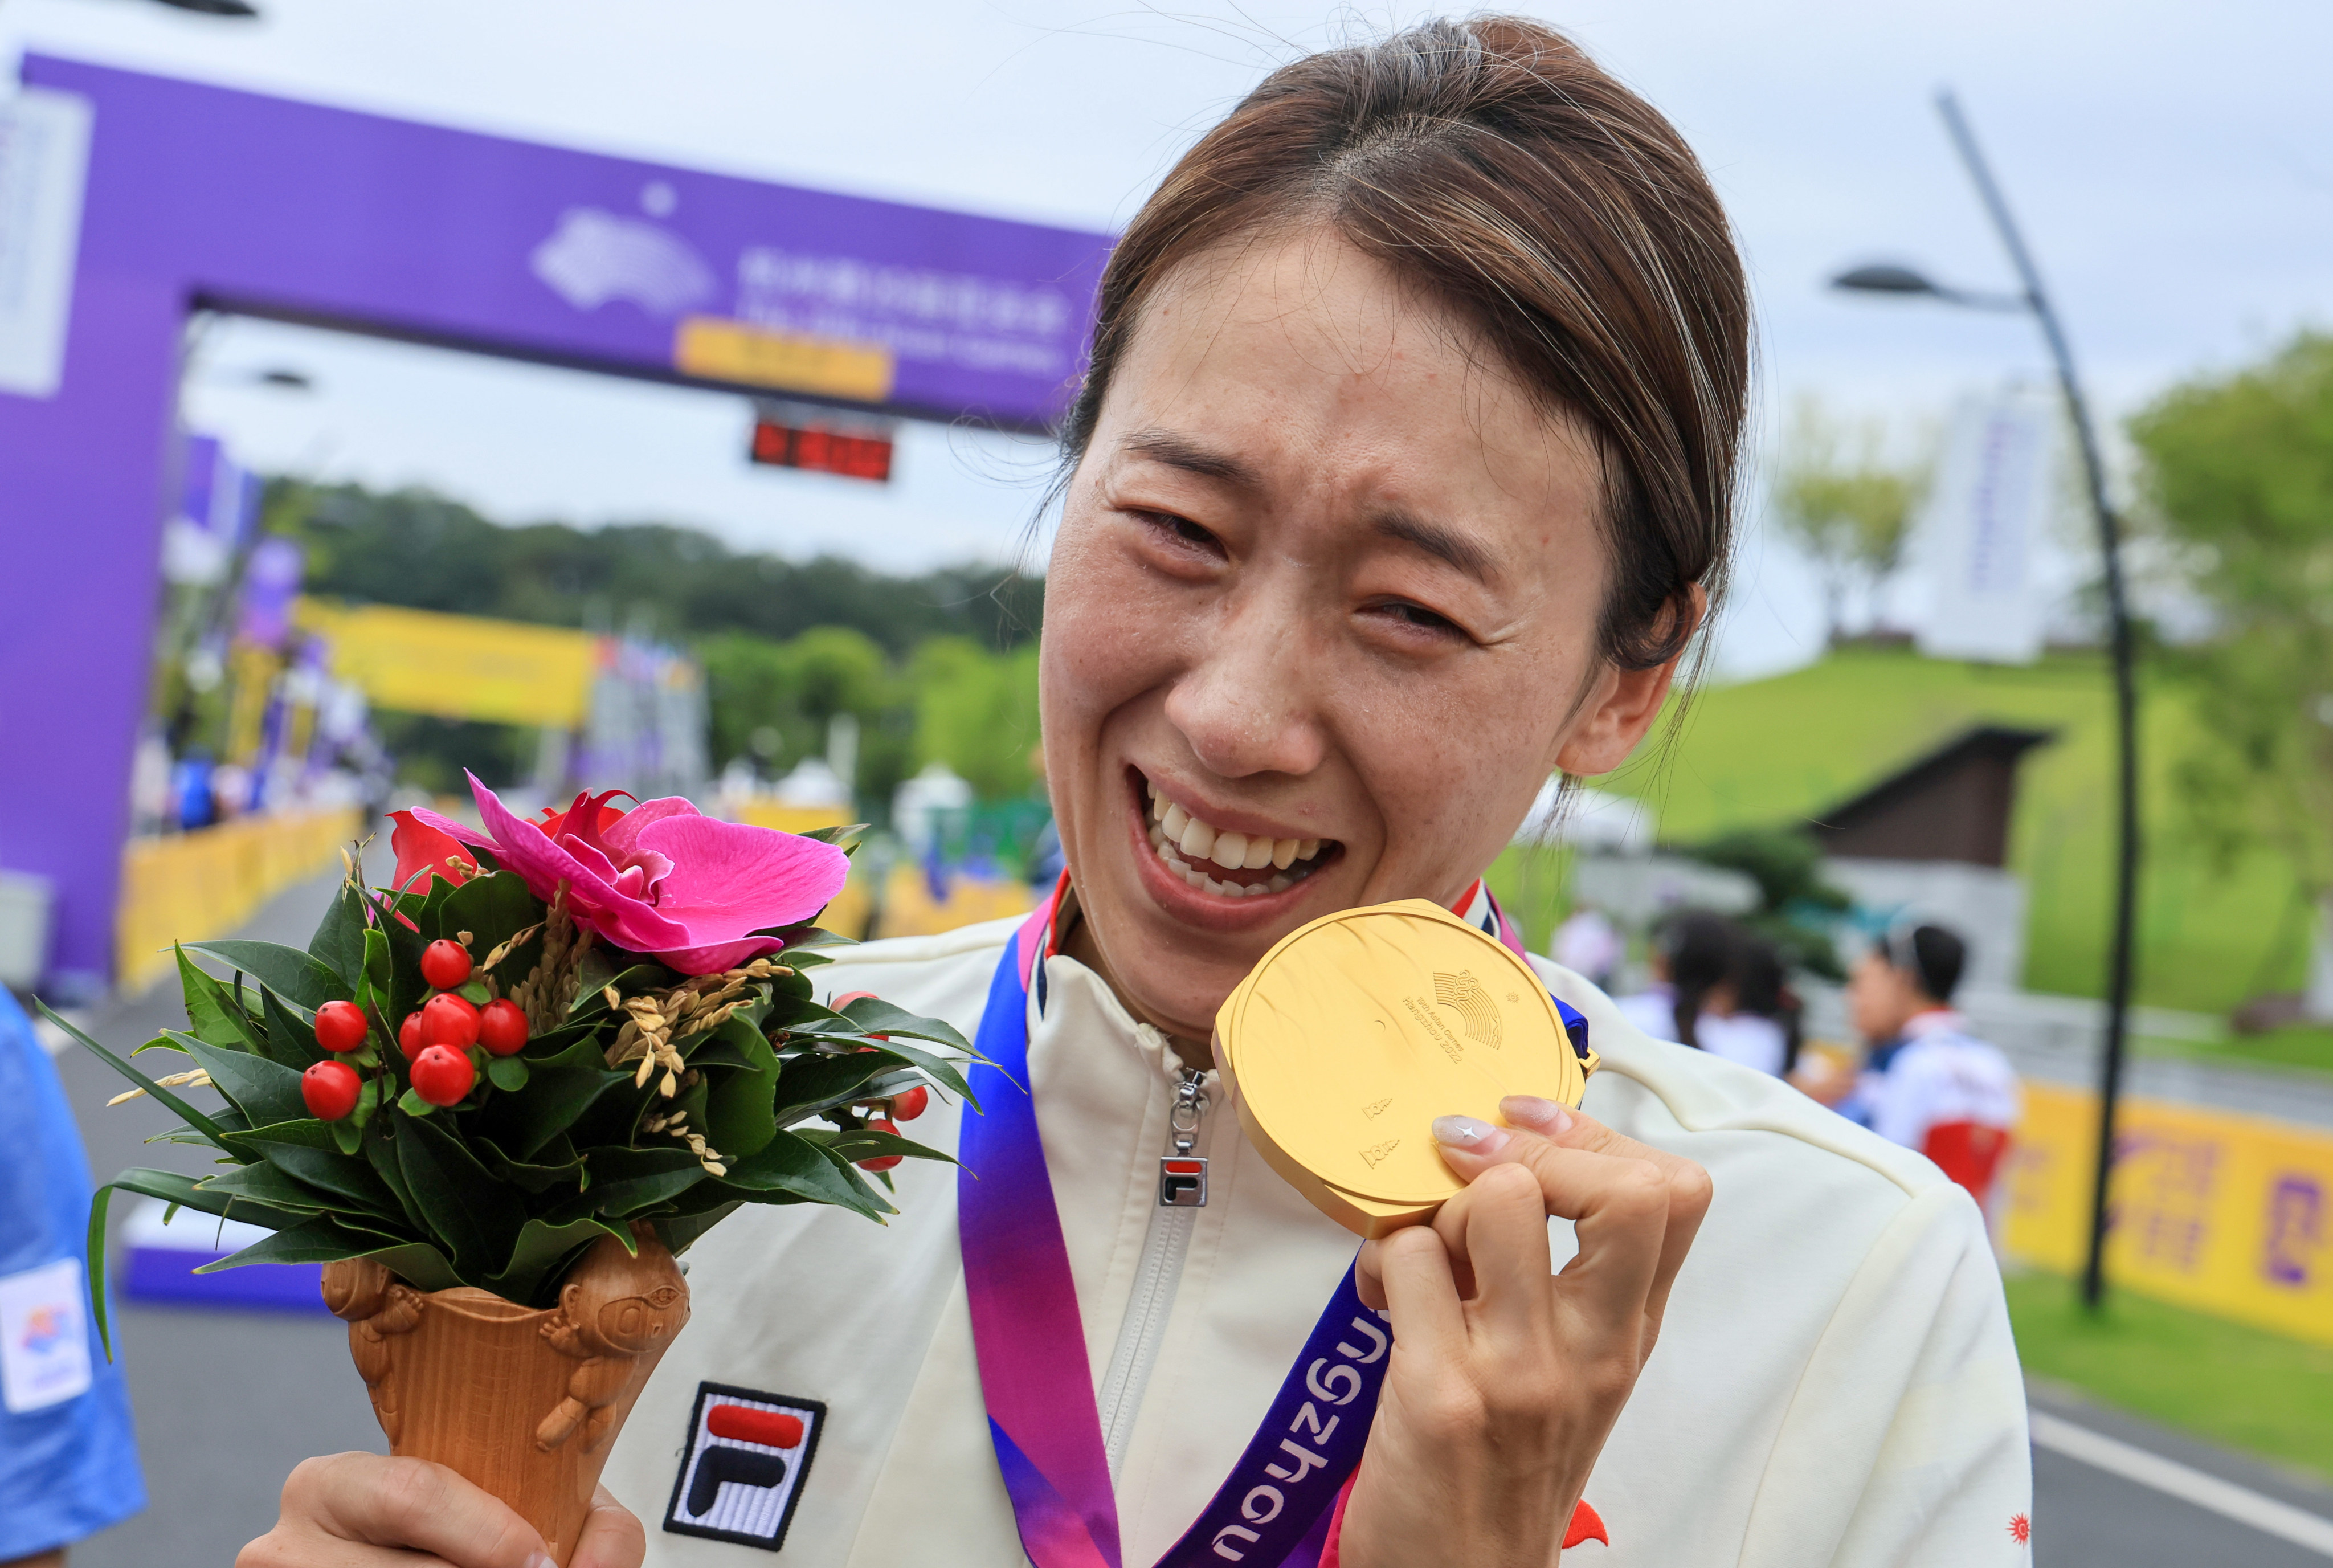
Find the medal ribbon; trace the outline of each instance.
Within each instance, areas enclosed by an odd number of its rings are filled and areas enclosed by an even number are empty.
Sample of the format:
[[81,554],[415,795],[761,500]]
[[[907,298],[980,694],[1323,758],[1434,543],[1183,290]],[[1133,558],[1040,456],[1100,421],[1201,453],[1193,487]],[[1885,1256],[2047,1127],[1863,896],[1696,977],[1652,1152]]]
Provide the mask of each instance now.
[[[994,1446],[1024,1550],[1036,1568],[1124,1568],[1118,1517],[1074,1284],[1028,1085],[1028,992],[1043,956],[1060,892],[1057,886],[1000,956],[976,1037],[982,1062],[970,1073],[984,1111],[962,1121],[958,1195],[960,1242],[975,1349]],[[1160,1560],[1157,1568],[1238,1561],[1268,1568],[1318,1568],[1326,1546],[1335,1502],[1360,1460],[1389,1358],[1390,1331],[1361,1301],[1349,1266],[1246,1448],[1198,1519]],[[1523,952],[1520,933],[1483,889],[1462,909],[1514,951]],[[1576,1047],[1584,1044],[1585,1020],[1559,1000],[1558,1006]]]

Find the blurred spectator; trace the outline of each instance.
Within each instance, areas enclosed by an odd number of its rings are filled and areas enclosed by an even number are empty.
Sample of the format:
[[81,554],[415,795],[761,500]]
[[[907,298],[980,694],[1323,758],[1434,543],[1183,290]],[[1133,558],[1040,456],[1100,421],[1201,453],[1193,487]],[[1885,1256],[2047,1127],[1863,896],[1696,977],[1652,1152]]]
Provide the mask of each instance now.
[[1700,1047],[1699,1024],[1710,1011],[1732,1011],[1734,931],[1732,921],[1708,911],[1686,910],[1665,918],[1653,930],[1647,958],[1652,981],[1644,991],[1618,1000],[1622,1015],[1653,1038]]
[[1550,954],[1556,963],[1587,978],[1599,988],[1606,988],[1625,948],[1621,938],[1610,920],[1593,906],[1583,904],[1578,907],[1556,929]]
[[1786,1073],[1796,1051],[1796,1002],[1788,990],[1785,968],[1774,946],[1724,917],[1705,911],[1685,911],[1665,919],[1654,931],[1648,960],[1654,981],[1646,990],[1618,1001],[1623,1015],[1654,1038],[1678,1042],[1776,1076]]
[[14,996],[0,987],[0,1563],[59,1568],[70,1545],[143,1509],[146,1500],[121,1370],[103,1358],[94,1329],[82,1261],[92,1189],[81,1138],[53,1067]]
[[1773,1075],[1785,1076],[1795,1067],[1801,1042],[1800,1001],[1788,985],[1788,971],[1775,943],[1737,925],[1734,928],[1730,1009],[1704,1016],[1696,1028],[1704,1049]]
[[1965,1033],[1965,1018],[1949,1005],[1966,964],[1966,943],[1946,928],[1926,924],[1895,928],[1858,961],[1847,988],[1850,1019],[1871,1050],[1853,1098],[1839,1108],[1895,1142],[1919,1150],[1983,1204],[2020,1110],[2019,1082],[2001,1050]]

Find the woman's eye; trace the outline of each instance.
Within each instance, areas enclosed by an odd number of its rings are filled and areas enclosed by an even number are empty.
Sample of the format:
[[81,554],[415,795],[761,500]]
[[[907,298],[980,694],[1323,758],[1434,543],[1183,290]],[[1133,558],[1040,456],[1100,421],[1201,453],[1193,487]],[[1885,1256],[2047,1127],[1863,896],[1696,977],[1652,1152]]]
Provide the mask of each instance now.
[[1440,635],[1464,636],[1464,630],[1448,618],[1425,607],[1409,601],[1391,601],[1371,606],[1371,612],[1394,622],[1406,630],[1413,629]]
[[1222,544],[1213,533],[1188,519],[1171,513],[1142,509],[1133,514],[1156,532],[1179,544],[1219,554],[1223,553]]

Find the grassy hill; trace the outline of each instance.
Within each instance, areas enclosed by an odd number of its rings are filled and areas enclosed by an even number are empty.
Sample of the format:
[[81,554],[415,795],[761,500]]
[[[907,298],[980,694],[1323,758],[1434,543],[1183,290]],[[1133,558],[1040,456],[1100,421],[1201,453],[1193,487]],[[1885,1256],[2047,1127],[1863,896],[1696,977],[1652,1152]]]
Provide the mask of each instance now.
[[[2026,878],[2031,895],[2025,983],[2031,990],[2096,996],[2102,989],[2110,911],[2113,818],[2110,689],[2101,658],[2056,654],[2031,667],[2006,668],[1929,660],[1905,649],[1847,649],[1783,677],[1704,689],[1692,702],[1679,731],[1597,785],[1646,800],[1656,813],[1662,840],[1686,843],[1733,827],[1804,821],[1971,725],[1986,721],[2059,729],[2059,740],[2026,758],[2012,831],[2011,868]],[[2143,866],[2138,998],[2152,1005],[2223,1013],[2261,990],[2299,987],[2309,928],[2297,919],[2290,871],[2264,851],[2222,869],[2191,843],[2173,774],[2193,728],[2187,693],[2157,678],[2143,678],[2141,718]]]

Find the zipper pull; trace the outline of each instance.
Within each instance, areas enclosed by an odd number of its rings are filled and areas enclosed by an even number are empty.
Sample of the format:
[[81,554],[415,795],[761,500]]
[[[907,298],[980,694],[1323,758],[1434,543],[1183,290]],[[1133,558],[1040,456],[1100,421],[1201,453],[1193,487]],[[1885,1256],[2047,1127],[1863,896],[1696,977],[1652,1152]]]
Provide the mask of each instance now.
[[1207,1201],[1207,1159],[1192,1154],[1200,1123],[1207,1107],[1200,1070],[1185,1067],[1170,1113],[1170,1138],[1174,1151],[1160,1157],[1159,1207],[1204,1207]]

